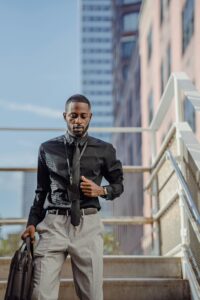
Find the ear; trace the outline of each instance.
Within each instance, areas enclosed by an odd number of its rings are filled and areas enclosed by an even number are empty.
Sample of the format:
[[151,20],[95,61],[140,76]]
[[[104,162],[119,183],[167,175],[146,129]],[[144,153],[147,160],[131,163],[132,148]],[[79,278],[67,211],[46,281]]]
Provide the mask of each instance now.
[[66,122],[66,112],[63,112],[63,117]]
[[90,118],[91,121],[93,115],[91,111]]

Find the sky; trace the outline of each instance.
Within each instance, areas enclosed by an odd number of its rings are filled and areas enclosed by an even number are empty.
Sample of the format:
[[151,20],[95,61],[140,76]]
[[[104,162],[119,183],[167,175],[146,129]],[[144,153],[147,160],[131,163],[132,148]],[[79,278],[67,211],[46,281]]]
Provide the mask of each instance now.
[[[65,101],[70,95],[80,91],[80,58],[79,35],[79,19],[78,0],[0,0],[0,128],[5,127],[55,127],[64,128],[65,126],[62,115]],[[0,166],[36,166],[38,147],[41,142],[61,133],[19,132],[8,132],[0,131]],[[0,217],[17,217],[21,215],[22,173],[0,173]]]

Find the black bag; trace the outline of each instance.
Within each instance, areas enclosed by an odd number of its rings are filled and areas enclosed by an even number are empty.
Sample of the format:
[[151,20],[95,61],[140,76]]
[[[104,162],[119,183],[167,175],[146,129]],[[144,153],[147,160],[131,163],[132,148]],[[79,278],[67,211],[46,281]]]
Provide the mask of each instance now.
[[33,245],[31,242],[30,237],[28,237],[18,250],[15,253],[11,261],[7,286],[6,292],[4,300],[30,300],[31,298],[31,287],[33,268]]

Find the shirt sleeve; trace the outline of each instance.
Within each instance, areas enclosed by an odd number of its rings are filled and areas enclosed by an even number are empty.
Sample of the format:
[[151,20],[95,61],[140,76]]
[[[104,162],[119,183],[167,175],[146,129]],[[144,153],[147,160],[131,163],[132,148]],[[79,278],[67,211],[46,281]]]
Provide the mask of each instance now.
[[44,203],[47,195],[50,189],[50,185],[48,169],[46,165],[44,153],[44,150],[41,144],[39,151],[38,158],[37,183],[37,187],[35,192],[35,196],[33,204],[30,210],[27,226],[32,225],[36,226],[38,223],[42,221],[45,215]]
[[113,146],[109,145],[106,150],[105,153],[105,162],[103,170],[103,175],[105,178],[109,183],[109,185],[105,186],[107,190],[107,195],[103,196],[104,198],[108,200],[112,200],[121,195],[124,189],[123,184],[123,176],[122,165],[120,161],[116,159],[116,152]]

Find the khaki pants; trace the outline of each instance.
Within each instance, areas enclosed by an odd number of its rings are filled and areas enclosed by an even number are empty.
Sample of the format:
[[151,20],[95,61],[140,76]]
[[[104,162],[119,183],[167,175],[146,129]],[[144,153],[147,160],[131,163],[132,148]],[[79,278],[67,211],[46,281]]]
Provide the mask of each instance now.
[[[70,216],[47,214],[44,220],[38,224],[36,229],[40,236],[40,238],[35,250],[35,266],[33,280],[33,289],[32,300],[57,300],[58,298],[60,279],[60,273],[64,262],[68,254],[70,254],[75,287],[78,297],[82,300],[103,300],[103,238],[102,240],[103,227],[98,213],[96,214],[86,215],[82,216],[80,225],[76,228],[70,223]],[[66,299],[70,300],[66,295]]]

